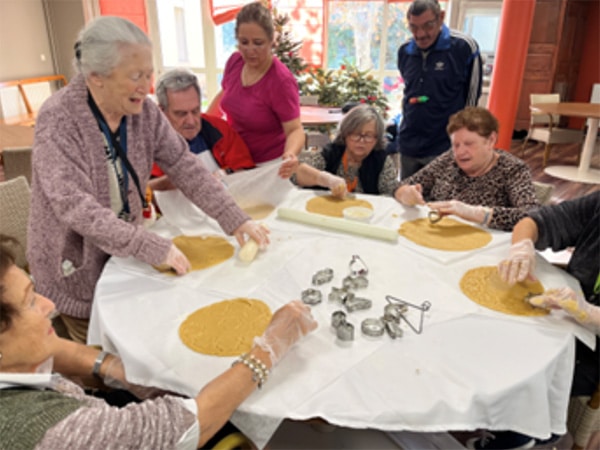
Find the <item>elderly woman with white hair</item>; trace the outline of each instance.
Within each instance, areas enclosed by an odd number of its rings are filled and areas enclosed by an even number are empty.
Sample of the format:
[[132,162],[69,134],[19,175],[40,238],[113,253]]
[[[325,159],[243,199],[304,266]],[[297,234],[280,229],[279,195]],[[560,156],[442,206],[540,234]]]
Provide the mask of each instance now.
[[147,230],[143,225],[144,209],[148,207],[145,193],[153,161],[157,162],[175,185],[200,208],[217,221],[226,233],[234,235],[241,246],[248,235],[263,246],[269,244],[267,231],[251,220],[236,204],[223,187],[189,151],[187,143],[171,126],[165,116],[147,96],[151,86],[153,73],[151,41],[139,28],[126,19],[104,16],[91,21],[81,32],[75,47],[74,64],[78,72],[68,85],[49,98],[40,110],[35,128],[32,168],[32,193],[27,257],[39,293],[55,300],[70,337],[85,342],[95,286],[109,256],[133,257],[151,265],[167,265],[180,275],[189,271],[189,261],[169,240]]

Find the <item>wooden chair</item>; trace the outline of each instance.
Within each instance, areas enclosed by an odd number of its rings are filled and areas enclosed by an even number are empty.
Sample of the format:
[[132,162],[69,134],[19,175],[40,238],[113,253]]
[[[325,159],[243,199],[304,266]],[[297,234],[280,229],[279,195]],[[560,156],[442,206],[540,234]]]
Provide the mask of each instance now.
[[27,242],[27,227],[30,208],[30,198],[31,194],[28,182],[24,176],[20,177],[0,183],[0,205],[2,205],[2,212],[0,215],[0,234],[6,235],[16,239],[20,244],[13,248],[16,258],[16,265],[27,270],[27,263],[25,254]]
[[313,147],[322,148],[326,146],[326,145],[330,143],[330,139],[327,133],[316,131],[311,131],[309,130],[305,132],[305,149],[310,149]]
[[573,450],[581,450],[585,448],[593,432],[600,432],[600,383],[594,393],[591,397],[575,397],[571,399],[569,406],[567,427],[573,438]]
[[[555,114],[537,113],[531,112],[530,125],[528,133],[521,148],[521,154],[524,155],[529,140],[533,140],[545,143],[542,167],[546,167],[549,157],[551,147],[555,144],[578,143],[582,143],[584,138],[583,130],[577,130],[559,127],[560,116]],[[530,106],[541,103],[556,103],[560,102],[560,96],[557,94],[530,94]]]
[[20,176],[24,176],[29,184],[31,184],[31,157],[32,147],[15,147],[13,148],[4,148],[1,154],[2,162],[4,169],[5,180],[8,180],[16,178]]
[[[0,81],[0,106],[2,106],[2,115],[0,121],[7,124],[34,125],[37,113],[42,103],[54,92],[68,84],[64,75],[51,75],[46,76],[5,81]],[[3,92],[9,97],[3,99]],[[5,101],[9,105],[4,105]]]

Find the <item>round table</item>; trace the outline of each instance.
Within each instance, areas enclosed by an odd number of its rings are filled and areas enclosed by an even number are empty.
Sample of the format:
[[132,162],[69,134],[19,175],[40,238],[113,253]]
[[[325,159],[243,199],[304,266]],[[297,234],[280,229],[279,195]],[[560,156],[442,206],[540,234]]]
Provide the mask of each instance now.
[[580,162],[578,167],[564,165],[556,166],[550,166],[544,169],[544,172],[555,177],[577,182],[600,184],[600,170],[590,168],[591,159],[597,138],[600,115],[600,104],[591,103],[561,102],[559,103],[549,103],[537,104],[530,106],[533,112],[588,118],[588,128],[580,157]]
[[[120,353],[132,382],[150,384],[191,395],[231,365],[232,359],[197,354],[180,343],[177,330],[184,318],[199,307],[228,298],[247,297],[263,299],[273,310],[310,287],[313,273],[326,267],[334,270],[334,280],[319,287],[326,300],[312,308],[320,327],[295,346],[275,368],[263,389],[252,394],[232,417],[232,421],[260,447],[265,445],[283,419],[306,419],[318,416],[336,425],[357,428],[423,431],[486,429],[512,429],[541,438],[564,433],[574,358],[574,334],[591,340],[593,336],[557,313],[541,318],[514,317],[488,310],[470,301],[459,289],[459,280],[469,268],[497,264],[508,252],[511,234],[492,230],[492,242],[485,248],[467,252],[444,252],[420,247],[399,236],[397,242],[382,241],[281,220],[273,213],[263,221],[271,228],[271,246],[248,266],[233,258],[217,266],[181,277],[164,275],[138,261],[111,257],[97,286],[90,326],[89,342]],[[359,294],[374,301],[371,310],[348,313],[348,320],[355,325],[355,340],[349,343],[338,340],[330,325],[332,313],[343,306],[326,298],[332,288],[340,286],[353,255],[359,255],[369,268],[369,286]],[[404,324],[404,336],[398,339],[365,337],[359,330],[362,319],[381,316],[388,294],[418,305],[427,299],[432,305],[424,317],[424,327],[420,335]],[[404,221],[426,216],[425,208],[405,208],[391,198],[357,194],[374,206],[373,224],[395,229]],[[539,257],[537,273],[545,287],[577,286],[577,281]],[[293,189],[278,206],[303,210],[307,200],[315,195],[313,191]],[[164,217],[155,226],[155,231],[165,236],[178,235],[177,217]],[[198,218],[198,233],[213,234],[221,232],[212,219]],[[418,328],[419,312],[412,308],[407,317]]]

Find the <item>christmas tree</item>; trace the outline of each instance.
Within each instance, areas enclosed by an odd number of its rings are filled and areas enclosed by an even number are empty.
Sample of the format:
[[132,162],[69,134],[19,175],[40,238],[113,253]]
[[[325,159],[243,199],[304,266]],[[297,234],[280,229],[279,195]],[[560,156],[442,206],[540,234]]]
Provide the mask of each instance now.
[[279,14],[276,8],[272,8],[272,12],[275,31],[275,44],[274,53],[282,63],[286,65],[293,74],[297,77],[305,70],[307,66],[304,61],[299,55],[299,51],[303,44],[303,40],[294,40],[288,26],[290,18],[287,14]]

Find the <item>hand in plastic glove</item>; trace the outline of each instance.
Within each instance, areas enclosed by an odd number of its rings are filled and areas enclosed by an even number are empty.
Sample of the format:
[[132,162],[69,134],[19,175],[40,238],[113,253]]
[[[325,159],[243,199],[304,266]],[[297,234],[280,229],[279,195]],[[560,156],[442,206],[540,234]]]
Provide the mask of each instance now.
[[517,282],[521,282],[528,278],[533,281],[537,279],[533,274],[536,263],[536,253],[532,239],[524,239],[512,245],[510,249],[508,258],[500,262],[498,269],[500,277],[504,282],[513,285]]
[[253,239],[258,245],[260,250],[264,250],[270,242],[269,237],[270,230],[265,226],[251,220],[248,220],[238,227],[234,232],[234,236],[236,237],[238,244],[242,247],[246,241],[244,235],[246,235]]
[[450,200],[448,201],[441,201],[428,203],[428,205],[431,209],[439,211],[440,216],[454,215],[469,221],[484,225],[484,220],[488,223],[491,212],[486,217],[486,213],[489,209],[482,206],[470,205],[457,200]]
[[299,300],[295,300],[280,308],[275,312],[270,323],[262,336],[255,338],[253,343],[269,354],[272,366],[275,366],[293,345],[301,338],[313,330],[317,327],[317,323],[312,316],[310,308]]
[[146,399],[153,398],[165,394],[166,392],[157,388],[143,386],[129,383],[126,379],[125,370],[121,358],[115,355],[111,355],[110,359],[106,363],[106,369],[102,371],[103,373],[103,381],[106,386],[115,389],[125,390],[130,392],[140,399]]
[[296,155],[292,153],[285,153],[282,158],[283,161],[279,169],[278,174],[281,178],[285,179],[289,179],[292,175],[298,168],[299,163],[298,159]]
[[600,331],[600,308],[593,305],[585,300],[582,295],[577,295],[571,288],[565,287],[561,288],[549,289],[542,294],[530,298],[529,301],[532,305],[548,309],[562,309],[580,323],[597,331]]
[[402,186],[395,191],[394,198],[402,204],[406,206],[424,205],[425,202],[422,196],[422,187],[420,183],[415,185],[408,185]]
[[178,275],[182,275],[186,273],[190,270],[191,266],[189,261],[185,255],[172,243],[166,258],[163,264],[173,269]]
[[342,198],[346,195],[347,191],[347,187],[346,183],[344,179],[329,172],[325,171],[320,171],[317,180],[318,185],[324,187],[329,188],[333,196],[340,198]]

